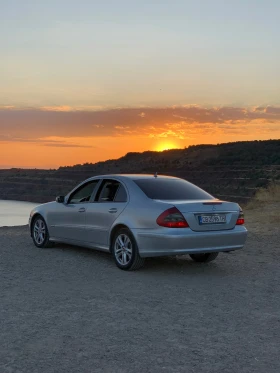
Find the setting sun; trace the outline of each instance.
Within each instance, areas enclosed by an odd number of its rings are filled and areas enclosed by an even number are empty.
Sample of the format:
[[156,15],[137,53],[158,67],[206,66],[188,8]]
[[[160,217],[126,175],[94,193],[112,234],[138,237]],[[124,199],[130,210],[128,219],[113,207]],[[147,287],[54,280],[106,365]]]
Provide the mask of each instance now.
[[157,145],[155,149],[157,151],[163,151],[172,149],[176,149],[179,148],[176,144],[169,142],[164,142],[157,144]]

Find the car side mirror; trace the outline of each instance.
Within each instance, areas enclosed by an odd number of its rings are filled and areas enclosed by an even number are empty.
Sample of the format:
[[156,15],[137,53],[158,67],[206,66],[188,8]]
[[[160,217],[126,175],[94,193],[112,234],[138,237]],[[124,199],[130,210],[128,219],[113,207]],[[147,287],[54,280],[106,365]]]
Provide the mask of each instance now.
[[64,203],[65,199],[65,197],[63,196],[60,196],[56,197],[56,202],[59,203]]

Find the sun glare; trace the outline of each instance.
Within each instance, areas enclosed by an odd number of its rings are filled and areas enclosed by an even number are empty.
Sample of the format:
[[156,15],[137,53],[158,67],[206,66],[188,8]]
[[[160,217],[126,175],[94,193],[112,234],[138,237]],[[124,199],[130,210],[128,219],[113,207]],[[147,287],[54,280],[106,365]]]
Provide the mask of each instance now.
[[156,151],[163,151],[173,149],[175,149],[179,147],[175,145],[175,144],[167,142],[165,142],[157,144],[156,149],[155,147]]

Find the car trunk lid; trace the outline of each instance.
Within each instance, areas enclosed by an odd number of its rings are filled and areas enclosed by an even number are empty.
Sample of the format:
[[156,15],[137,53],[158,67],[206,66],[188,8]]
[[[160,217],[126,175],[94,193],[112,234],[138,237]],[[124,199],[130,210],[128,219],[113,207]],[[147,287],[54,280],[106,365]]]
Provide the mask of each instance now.
[[[168,203],[176,207],[182,214],[188,223],[190,228],[194,231],[213,231],[222,230],[233,229],[236,224],[239,214],[239,208],[238,204],[231,202],[216,200],[192,200],[186,201],[176,200],[174,201],[169,201]],[[161,202],[167,202],[167,201],[158,201]]]

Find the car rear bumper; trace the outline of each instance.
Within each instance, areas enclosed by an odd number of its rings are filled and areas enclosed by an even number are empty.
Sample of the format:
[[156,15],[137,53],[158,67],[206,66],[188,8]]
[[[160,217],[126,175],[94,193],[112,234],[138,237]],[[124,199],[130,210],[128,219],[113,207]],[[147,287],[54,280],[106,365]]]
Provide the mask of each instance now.
[[221,231],[195,232],[188,228],[175,229],[165,228],[161,232],[153,230],[141,229],[132,229],[135,238],[138,246],[140,257],[152,257],[159,256],[189,254],[211,252],[217,252],[238,250],[243,248],[247,237],[247,229],[243,226],[236,226],[234,229]]

